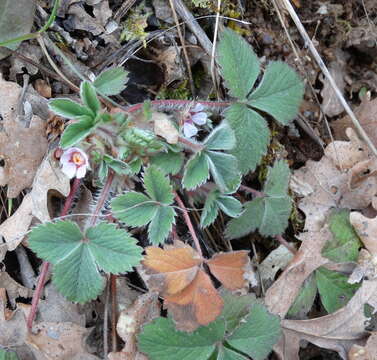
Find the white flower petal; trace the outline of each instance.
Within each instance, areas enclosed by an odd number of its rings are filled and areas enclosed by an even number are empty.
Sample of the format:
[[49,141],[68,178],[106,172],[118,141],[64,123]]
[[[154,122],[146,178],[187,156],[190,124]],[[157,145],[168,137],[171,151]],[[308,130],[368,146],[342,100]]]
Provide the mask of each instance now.
[[84,177],[86,173],[87,168],[84,164],[83,166],[81,166],[77,168],[76,177],[79,178],[79,179]]
[[62,164],[62,172],[67,175],[70,179],[74,177],[76,174],[77,169],[76,165],[70,162],[67,162]]
[[185,136],[189,138],[195,136],[197,134],[198,130],[194,125],[187,122],[186,122],[183,127],[183,131]]
[[191,109],[191,112],[199,112],[204,110],[204,106],[202,104],[198,103]]
[[198,125],[204,125],[206,123],[207,119],[207,114],[203,112],[200,112],[195,114],[191,117],[192,121]]

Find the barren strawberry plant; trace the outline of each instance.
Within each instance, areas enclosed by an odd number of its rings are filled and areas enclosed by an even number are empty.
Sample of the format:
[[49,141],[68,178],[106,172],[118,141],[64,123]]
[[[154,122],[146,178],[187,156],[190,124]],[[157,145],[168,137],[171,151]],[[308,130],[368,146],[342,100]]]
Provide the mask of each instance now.
[[[41,5],[29,7],[32,18],[37,12],[39,30],[32,32],[32,19],[13,27],[0,17],[0,56],[13,56],[56,79],[54,89],[43,78],[35,82],[35,91],[31,95],[25,75],[23,88],[10,78],[20,70],[15,63],[0,79],[1,115],[0,154],[4,161],[0,178],[4,191],[4,220],[0,225],[0,259],[11,270],[0,268],[0,359],[41,360],[49,359],[226,360],[300,359],[306,343],[314,345],[344,359],[373,359],[377,351],[373,323],[377,289],[375,275],[377,187],[374,136],[363,132],[353,114],[334,123],[338,136],[330,139],[317,160],[298,161],[297,150],[282,134],[298,133],[294,123],[308,107],[305,80],[286,62],[258,56],[249,42],[248,31],[231,22],[219,28],[220,10],[237,17],[232,5],[218,3],[214,42],[207,51],[210,61],[202,61],[212,87],[201,100],[200,73],[190,63],[194,56],[178,23],[178,12],[206,49],[206,36],[181,0],[168,1],[182,47],[182,68],[178,68],[175,44],[161,54],[154,48],[149,55],[165,63],[165,88],[158,93],[150,86],[150,100],[125,102],[122,96],[149,86],[135,86],[135,70],[123,66],[130,58],[115,63],[114,58],[125,56],[120,45],[113,56],[108,52],[99,63],[84,57],[91,41],[78,42],[66,28],[92,33],[98,47],[112,43],[114,30],[129,46],[134,41],[147,50],[149,42],[159,39],[160,33],[150,41],[148,28],[151,12],[147,1],[133,6],[126,22],[120,22],[130,8],[106,1],[61,3],[56,0],[48,16]],[[318,61],[328,80],[321,93],[321,99],[330,101],[320,109],[327,115],[339,114],[339,105],[330,102],[340,91],[324,64]],[[37,43],[53,71],[24,55],[25,40]],[[362,126],[370,126],[366,112],[372,112],[375,104],[363,93],[359,112]],[[285,27],[281,6],[297,21],[290,1],[271,2]],[[19,11],[19,5],[6,0],[0,9],[4,15]],[[91,61],[97,75],[84,71],[77,59]],[[182,87],[168,92],[182,69]],[[146,69],[156,60],[145,61],[143,78],[156,75]],[[15,252],[20,271],[13,270],[9,257]],[[47,126],[41,118],[46,114],[36,106],[42,104],[49,110]],[[203,9],[210,8],[208,2],[196,1],[192,6]],[[118,9],[113,20],[105,19],[113,6]],[[76,51],[77,58],[67,55],[66,44]],[[315,138],[315,133],[300,123],[301,129]],[[306,30],[298,29],[304,40]],[[15,281],[8,272],[20,276]],[[301,67],[303,59],[294,58]],[[1,20],[10,28],[7,33]]]

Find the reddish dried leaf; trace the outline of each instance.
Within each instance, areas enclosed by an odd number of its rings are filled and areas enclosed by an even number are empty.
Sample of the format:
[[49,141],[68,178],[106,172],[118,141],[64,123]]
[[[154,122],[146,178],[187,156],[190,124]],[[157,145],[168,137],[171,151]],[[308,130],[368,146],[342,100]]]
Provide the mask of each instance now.
[[192,282],[196,275],[198,270],[198,266],[202,261],[195,251],[190,246],[186,246],[182,247],[168,247],[167,249],[163,249],[156,247],[146,247],[146,255],[142,263],[146,271],[145,281],[146,281],[150,290],[157,291],[164,296],[173,295],[178,293],[184,289]]
[[221,313],[223,306],[223,300],[214,287],[211,280],[207,274],[201,270],[198,270],[196,277],[184,290],[177,294],[165,297],[165,305],[172,314],[178,329],[188,331],[192,331],[201,325],[206,325],[215,320]]
[[218,253],[213,256],[207,263],[211,272],[227,289],[232,290],[242,289],[248,285],[248,281],[245,277],[247,271],[249,271],[250,265],[250,260],[248,255],[248,251],[233,251],[235,252],[222,253]]

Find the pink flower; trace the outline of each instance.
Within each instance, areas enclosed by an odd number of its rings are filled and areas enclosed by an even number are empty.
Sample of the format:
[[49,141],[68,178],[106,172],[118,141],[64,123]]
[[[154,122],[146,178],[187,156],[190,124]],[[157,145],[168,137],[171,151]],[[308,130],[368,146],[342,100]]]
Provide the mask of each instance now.
[[194,124],[198,125],[200,126],[205,124],[208,118],[206,113],[201,110],[205,110],[204,109],[203,105],[198,103],[191,109],[188,115],[184,121],[183,130],[184,135],[189,138],[194,136],[198,133],[198,129],[197,128]]
[[62,167],[62,171],[70,178],[76,177],[78,178],[82,178],[85,176],[87,168],[89,168],[88,156],[80,149],[76,147],[72,147],[64,151],[60,158],[60,163]]

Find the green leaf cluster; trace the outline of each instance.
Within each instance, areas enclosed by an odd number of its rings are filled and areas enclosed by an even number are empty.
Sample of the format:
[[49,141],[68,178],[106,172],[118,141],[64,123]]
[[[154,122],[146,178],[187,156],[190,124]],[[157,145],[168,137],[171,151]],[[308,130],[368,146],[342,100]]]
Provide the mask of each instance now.
[[[329,270],[322,266],[310,277],[310,280],[306,281],[289,312],[290,317],[303,312],[304,314],[309,311],[313,303],[318,290],[323,306],[328,313],[332,313],[346,305],[360,286],[359,284],[349,284],[347,276],[338,272]],[[361,245],[360,241],[349,220],[349,210],[343,209],[341,210],[334,210],[329,217],[328,221],[330,230],[333,236],[324,247],[322,251],[322,255],[335,262],[341,263],[344,262],[356,262],[358,257],[358,251]]]
[[304,91],[304,85],[294,70],[284,63],[280,62],[270,62],[265,69],[263,78],[255,90],[253,88],[260,72],[260,64],[258,58],[248,43],[233,31],[227,29],[222,32],[218,47],[217,61],[221,69],[221,73],[231,96],[236,98],[236,102],[226,109],[224,114],[226,119],[235,133],[237,141],[232,153],[238,160],[240,169],[243,174],[255,169],[262,157],[266,154],[268,145],[270,141],[270,132],[266,120],[255,109],[270,115],[281,125],[287,125],[296,116]]
[[83,81],[80,87],[80,97],[83,105],[68,99],[60,98],[54,99],[49,102],[50,109],[58,115],[69,119],[73,119],[77,121],[66,128],[61,138],[60,144],[62,148],[67,148],[76,144],[84,139],[94,131],[97,126],[109,120],[109,115],[105,113],[101,112],[101,105],[97,96],[97,92],[103,95],[114,95],[120,92],[124,87],[127,81],[127,73],[121,67],[107,70],[97,77],[94,83]]
[[220,360],[246,360],[249,356],[256,360],[262,360],[266,358],[281,335],[280,320],[278,316],[270,314],[264,306],[258,303],[249,295],[237,297],[226,292],[223,296],[224,300],[224,308],[220,317],[210,324],[199,328],[191,333],[182,332],[175,329],[174,322],[169,318],[159,318],[144,327],[138,338],[138,348],[152,360],[205,360],[209,359]]
[[231,196],[222,194],[221,192],[215,189],[210,192],[207,197],[205,202],[203,211],[201,216],[200,223],[201,227],[207,227],[213,223],[217,217],[220,209],[229,216],[234,218],[239,216],[242,211],[242,204],[238,200]]
[[226,237],[230,239],[238,238],[246,235],[258,229],[260,233],[265,236],[272,236],[282,234],[288,225],[288,220],[292,209],[291,199],[287,194],[290,175],[289,167],[285,161],[279,159],[273,166],[268,169],[267,179],[264,185],[263,192],[263,196],[254,199],[244,204],[244,211],[240,217],[230,220],[227,226],[225,233]]
[[144,186],[146,195],[135,191],[130,191],[115,198],[111,203],[113,214],[118,220],[123,221],[126,225],[134,227],[148,225],[148,237],[151,243],[155,245],[164,242],[171,230],[172,226],[175,222],[176,213],[172,205],[174,198],[173,189],[168,178],[165,173],[155,166],[151,165],[145,170],[144,177]]
[[53,264],[53,282],[58,290],[68,299],[74,302],[83,303],[96,298],[103,290],[105,281],[100,271],[116,274],[131,271],[133,266],[137,266],[142,258],[142,248],[136,245],[136,240],[124,230],[116,228],[114,224],[101,223],[93,227],[88,228],[83,235],[76,223],[68,221],[60,221],[55,223],[46,223],[33,228],[29,236],[29,247],[41,258]]
[[221,125],[217,126],[202,143],[198,144],[202,146],[202,150],[198,151],[190,158],[185,167],[182,183],[185,189],[193,189],[205,183],[211,174],[214,181],[222,193],[234,193],[240,184],[241,178],[238,168],[238,163],[235,156],[221,151],[231,150],[236,145],[236,139],[233,132],[227,123],[223,121]]

